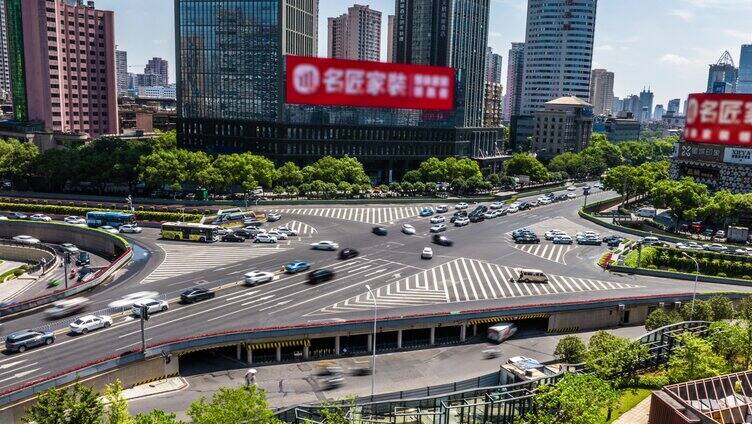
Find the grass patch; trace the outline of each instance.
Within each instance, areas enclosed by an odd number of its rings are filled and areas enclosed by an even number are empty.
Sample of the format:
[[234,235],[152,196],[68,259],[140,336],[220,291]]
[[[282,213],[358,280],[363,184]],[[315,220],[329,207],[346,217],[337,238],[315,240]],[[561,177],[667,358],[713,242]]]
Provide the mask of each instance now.
[[611,423],[618,419],[622,415],[633,408],[650,395],[652,391],[650,389],[640,388],[628,388],[619,390],[619,398],[616,406],[612,412],[610,419],[607,419],[607,412],[604,412],[604,423]]
[[640,257],[640,265],[643,267],[648,264],[651,264],[656,253],[656,249],[653,247],[647,246],[642,248],[641,254],[637,249],[634,249],[627,254],[624,259],[624,264],[629,267],[636,268],[637,266],[638,257]]

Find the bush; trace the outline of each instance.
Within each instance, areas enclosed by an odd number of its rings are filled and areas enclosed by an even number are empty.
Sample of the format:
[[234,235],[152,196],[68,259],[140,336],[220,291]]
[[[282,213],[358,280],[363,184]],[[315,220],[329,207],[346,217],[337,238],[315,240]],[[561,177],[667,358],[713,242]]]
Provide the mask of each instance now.
[[716,295],[709,299],[708,302],[713,312],[713,316],[714,320],[719,320],[730,319],[734,317],[735,313],[734,307],[732,301],[724,296]]
[[645,323],[646,330],[651,331],[655,329],[659,328],[681,321],[681,317],[677,317],[676,314],[671,315],[666,312],[662,307],[651,312],[647,317]]
[[585,359],[587,348],[584,342],[579,337],[570,335],[559,340],[554,353],[558,359],[567,364],[575,364],[582,363]]
[[[92,210],[115,211],[114,209],[100,208],[102,207],[94,208],[79,206],[38,205],[27,203],[6,203],[0,203],[0,210],[10,210],[24,212],[44,213],[58,215],[84,215]],[[138,210],[133,213],[138,221],[175,221],[179,220],[185,222],[197,222],[203,217],[199,214],[160,211],[146,211]]]
[[669,384],[668,376],[661,375],[650,374],[639,376],[638,381],[639,387],[653,389],[659,389]]

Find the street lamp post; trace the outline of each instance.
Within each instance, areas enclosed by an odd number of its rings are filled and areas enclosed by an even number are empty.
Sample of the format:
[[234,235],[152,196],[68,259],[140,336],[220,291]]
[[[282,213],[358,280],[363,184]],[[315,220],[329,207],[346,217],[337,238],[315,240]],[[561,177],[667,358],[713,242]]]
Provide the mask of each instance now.
[[692,321],[694,317],[694,312],[696,295],[698,282],[699,272],[699,264],[697,260],[692,256],[688,255],[687,252],[682,252],[683,255],[691,259],[695,263],[696,267],[696,272],[695,276],[691,308],[690,313],[690,321]]
[[376,342],[377,320],[377,307],[376,298],[370,286],[368,285],[365,286],[373,300],[374,308],[374,312],[372,350],[372,363],[371,372],[372,376],[371,381],[371,398],[373,398],[375,391],[376,360]]

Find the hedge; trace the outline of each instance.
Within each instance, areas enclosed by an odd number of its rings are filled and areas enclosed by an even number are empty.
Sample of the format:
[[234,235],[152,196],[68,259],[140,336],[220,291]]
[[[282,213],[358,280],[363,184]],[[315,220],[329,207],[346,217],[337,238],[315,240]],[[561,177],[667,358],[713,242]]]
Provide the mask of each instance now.
[[24,274],[25,273],[27,268],[25,264],[21,266],[17,267],[4,272],[4,273],[0,274],[0,283],[4,283],[6,279],[7,278],[11,276],[18,277]]
[[[732,278],[752,279],[752,258],[747,256],[738,256],[705,251],[687,251],[671,248],[649,246],[642,249],[641,261],[640,266],[649,269],[659,269],[689,273],[696,273],[695,261],[683,255],[686,253],[697,260],[701,274]],[[625,266],[635,267],[638,253],[635,249],[625,257]]]
[[[45,213],[59,215],[85,215],[87,212],[99,210],[106,211],[114,211],[129,212],[127,211],[104,208],[73,206],[67,206],[43,204],[17,203],[10,203],[0,202],[0,210],[16,211],[22,212]],[[137,220],[146,221],[172,221],[197,222],[202,218],[202,214],[158,211],[136,210],[134,213]]]

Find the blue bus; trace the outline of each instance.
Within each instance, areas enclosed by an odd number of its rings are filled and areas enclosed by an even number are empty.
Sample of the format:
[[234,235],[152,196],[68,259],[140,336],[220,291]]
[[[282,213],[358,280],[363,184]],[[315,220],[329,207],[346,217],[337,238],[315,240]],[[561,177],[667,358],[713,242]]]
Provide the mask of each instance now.
[[112,226],[110,227],[118,228],[122,225],[135,223],[135,218],[134,214],[114,211],[92,211],[86,213],[86,221],[88,226],[91,227]]

